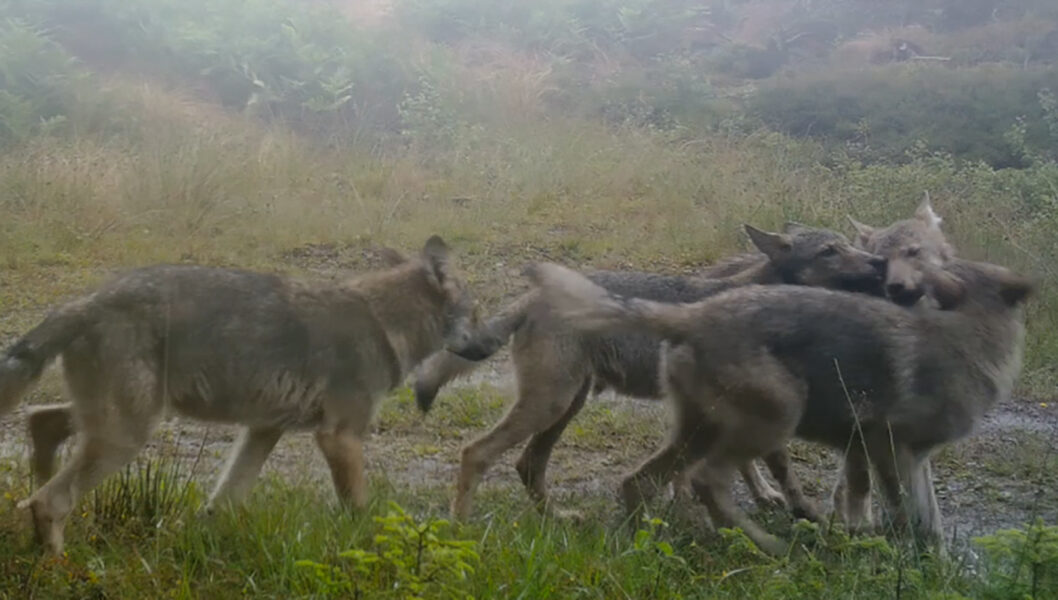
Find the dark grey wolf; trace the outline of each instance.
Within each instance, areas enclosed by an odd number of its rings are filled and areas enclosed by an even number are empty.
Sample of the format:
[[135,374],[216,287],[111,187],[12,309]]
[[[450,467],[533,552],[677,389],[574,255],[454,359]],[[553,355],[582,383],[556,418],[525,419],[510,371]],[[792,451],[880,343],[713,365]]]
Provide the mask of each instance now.
[[[926,272],[930,269],[944,266],[955,257],[955,252],[941,229],[942,218],[933,210],[928,192],[911,218],[902,220],[883,228],[872,227],[848,218],[858,233],[854,241],[858,247],[886,258],[888,262],[885,288],[887,296],[896,303],[905,306],[937,306],[936,299],[928,297],[924,279]],[[861,440],[853,439],[849,444],[844,457],[843,471],[833,493],[833,502],[837,515],[851,531],[869,530],[873,525],[870,497],[870,466]]]
[[795,436],[841,449],[858,435],[876,472],[898,528],[910,525],[940,544],[941,517],[933,489],[929,457],[936,450],[969,434],[988,408],[1009,398],[1020,368],[1024,339],[1024,304],[1032,289],[1032,282],[1000,266],[954,259],[944,268],[926,268],[922,273],[922,283],[946,310],[909,310],[886,300],[802,286],[747,286],[692,303],[665,303],[619,295],[566,268],[551,264],[539,265],[529,273],[556,316],[580,332],[602,335],[623,331],[644,332],[666,341],[662,361],[664,385],[676,417],[670,441],[621,484],[625,507],[634,514],[662,483],[698,462],[695,475],[704,482],[699,491],[716,526],[739,527],[764,550],[777,554],[785,552],[785,543],[761,529],[731,501],[730,487],[733,470],[747,461],[779,451]]
[[285,430],[310,429],[329,465],[339,499],[359,508],[366,502],[363,444],[381,397],[426,357],[443,348],[474,360],[495,351],[482,346],[473,300],[457,275],[448,249],[436,235],[428,240],[419,256],[391,268],[343,282],[311,282],[245,271],[197,266],[153,266],[127,272],[88,295],[58,308],[0,357],[0,413],[9,411],[52,359],[62,354],[64,375],[74,402],[45,409],[37,424],[52,422],[58,432],[41,436],[53,441],[74,428],[79,436],[71,461],[21,505],[31,509],[38,537],[56,554],[62,551],[64,521],[81,496],[138,454],[165,409],[200,420],[241,424],[245,428],[208,503],[239,500],[248,492],[264,461]]
[[[513,334],[512,357],[518,383],[518,397],[501,421],[488,432],[465,446],[451,513],[460,520],[469,516],[473,492],[486,469],[505,451],[530,438],[515,466],[531,498],[547,508],[546,469],[552,448],[571,419],[578,413],[592,387],[608,386],[622,394],[643,398],[660,398],[661,392],[658,374],[660,338],[649,334],[585,335],[553,317],[547,303],[530,291],[489,322],[487,329],[494,340],[505,340]],[[600,284],[617,293],[657,300],[680,302],[695,301],[733,287],[754,283],[782,283],[880,291],[885,269],[884,260],[856,248],[840,233],[791,224],[784,233],[767,233],[748,226],[746,230],[761,253],[751,258],[738,258],[745,263],[733,276],[723,279],[672,277],[632,272],[598,272],[591,277]],[[438,388],[471,365],[447,353],[441,353],[424,364],[415,387],[421,407],[428,408]],[[743,474],[758,495],[770,494],[780,497],[748,462]],[[785,491],[796,512],[812,511],[795,486]]]

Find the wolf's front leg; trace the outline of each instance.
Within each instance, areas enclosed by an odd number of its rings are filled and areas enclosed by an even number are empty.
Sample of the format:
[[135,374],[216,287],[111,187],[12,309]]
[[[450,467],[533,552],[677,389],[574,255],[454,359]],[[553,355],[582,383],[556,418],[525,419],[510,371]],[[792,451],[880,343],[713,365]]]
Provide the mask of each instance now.
[[205,509],[207,513],[214,511],[221,502],[235,504],[245,499],[253,485],[265,461],[283,433],[281,429],[273,428],[252,428],[246,427],[242,432],[230,454],[227,464],[210,496]]
[[319,430],[316,434],[316,441],[328,464],[339,501],[358,510],[367,506],[367,492],[364,471],[365,460],[363,451],[364,441],[362,433],[348,428]]

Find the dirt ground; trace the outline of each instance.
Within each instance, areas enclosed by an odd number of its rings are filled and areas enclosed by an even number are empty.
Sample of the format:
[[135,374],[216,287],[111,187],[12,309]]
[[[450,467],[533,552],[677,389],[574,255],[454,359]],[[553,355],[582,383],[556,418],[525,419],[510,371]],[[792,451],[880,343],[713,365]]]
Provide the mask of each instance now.
[[[936,486],[948,536],[959,544],[974,536],[1024,524],[1038,515],[1051,524],[1058,521],[1058,406],[1014,402],[998,408],[986,419],[976,435],[942,452],[935,461]],[[437,511],[443,514],[456,476],[460,446],[486,430],[502,413],[504,401],[514,396],[506,360],[494,359],[468,382],[461,382],[440,395],[435,412],[421,417],[406,393],[388,400],[368,448],[369,470],[374,485],[392,486],[394,490],[430,492],[437,500]],[[554,453],[549,475],[556,501],[565,509],[608,501],[617,509],[616,489],[620,478],[657,447],[665,431],[665,404],[604,394],[592,399],[568,430]],[[147,454],[177,456],[189,466],[189,472],[207,488],[211,485],[237,432],[236,428],[174,419],[162,423]],[[278,477],[293,485],[331,486],[325,464],[308,433],[290,433],[283,438],[266,464],[264,478]],[[800,442],[792,447],[797,469],[809,495],[827,507],[838,464],[837,455]],[[476,513],[488,512],[488,496],[526,497],[513,467],[518,449],[505,454],[487,474],[477,498]],[[27,477],[23,408],[0,421],[0,460],[20,460],[19,474]],[[742,487],[737,488],[744,507],[754,509]]]

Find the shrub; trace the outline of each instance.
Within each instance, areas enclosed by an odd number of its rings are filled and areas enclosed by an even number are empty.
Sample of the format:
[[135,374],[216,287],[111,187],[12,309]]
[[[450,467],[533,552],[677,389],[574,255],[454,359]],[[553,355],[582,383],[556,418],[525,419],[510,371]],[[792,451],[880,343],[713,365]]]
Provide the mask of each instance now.
[[81,79],[75,60],[60,46],[48,37],[42,29],[19,19],[10,18],[0,22],[0,146],[24,140],[39,133],[46,132],[61,126],[75,98],[76,85]]
[[959,158],[984,161],[996,167],[1025,166],[1022,157],[1004,142],[1004,134],[1020,117],[1026,126],[1025,141],[1028,147],[1041,150],[1049,147],[1049,136],[1038,97],[1039,91],[1058,76],[1058,69],[1021,71],[993,68],[951,70],[942,67],[894,66],[890,68],[856,72],[826,72],[773,83],[763,88],[748,104],[748,112],[773,128],[787,133],[855,147],[869,157],[891,160],[903,158],[916,142],[923,141],[928,148],[947,152]]

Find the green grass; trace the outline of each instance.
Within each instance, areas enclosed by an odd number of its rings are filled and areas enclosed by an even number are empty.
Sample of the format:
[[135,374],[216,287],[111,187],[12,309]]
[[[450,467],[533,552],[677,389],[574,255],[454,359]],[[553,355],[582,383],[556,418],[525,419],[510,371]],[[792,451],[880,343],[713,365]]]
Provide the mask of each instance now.
[[[964,568],[873,538],[850,540],[839,532],[823,535],[811,527],[796,527],[790,532],[798,540],[787,557],[773,559],[762,556],[737,533],[711,534],[675,519],[670,523],[660,519],[629,530],[614,521],[609,503],[589,504],[586,522],[579,524],[544,518],[521,503],[488,496],[489,513],[465,526],[437,525],[436,538],[445,543],[462,539],[480,559],[448,590],[427,577],[423,597],[734,598],[831,598],[952,597],[973,596],[985,584]],[[351,514],[334,507],[329,488],[291,487],[278,479],[261,484],[248,505],[208,517],[194,514],[201,497],[194,485],[163,513],[133,510],[120,522],[102,522],[92,511],[76,515],[68,528],[69,544],[63,559],[38,558],[22,514],[7,501],[0,508],[0,590],[19,590],[23,598],[150,597],[203,598],[249,595],[261,598],[350,596],[298,561],[338,567],[329,579],[357,582],[366,597],[406,597],[399,587],[409,582],[394,563],[411,559],[408,555],[390,556],[363,573],[355,570],[356,561],[339,555],[350,548],[372,553],[380,545],[384,518],[394,510],[389,502],[398,502],[419,527],[439,520],[436,492],[388,492],[376,480],[376,493],[366,514]],[[124,506],[128,498],[121,488],[110,486],[96,500],[96,508],[112,503]],[[145,476],[142,468],[130,472],[134,481]],[[433,560],[449,560],[440,552]]]
[[[742,97],[740,82],[718,91],[702,63],[653,54],[655,43],[680,45],[676,35],[637,37],[630,32],[685,30],[682,12],[622,12],[620,2],[600,3],[593,31],[570,27],[569,15],[583,3],[561,0],[521,13],[511,41],[459,16],[479,9],[477,0],[446,3],[466,29],[452,44],[426,35],[433,5],[408,1],[389,31],[357,38],[338,21],[290,21],[304,32],[319,30],[322,43],[257,34],[286,23],[280,2],[251,2],[267,10],[244,22],[235,3],[202,2],[226,12],[208,25],[191,3],[164,2],[168,22],[145,2],[122,14],[120,2],[95,1],[112,25],[146,22],[93,48],[74,27],[52,31],[66,49],[20,26],[2,25],[2,39],[23,51],[0,55],[8,94],[0,104],[0,212],[0,341],[28,331],[52,306],[95,285],[112,270],[157,262],[196,262],[327,277],[374,266],[379,244],[410,250],[434,232],[450,241],[476,294],[491,309],[526,287],[520,267],[543,258],[579,266],[685,272],[745,248],[741,223],[776,229],[787,219],[848,230],[846,214],[876,226],[908,216],[928,189],[960,254],[1005,263],[1039,277],[1040,293],[1031,301],[1026,359],[1016,402],[1052,400],[1058,377],[1058,235],[1058,164],[1037,152],[1039,130],[982,142],[1018,154],[1027,169],[998,169],[914,147],[896,164],[860,162],[822,145],[755,128],[736,117],[720,126],[712,112],[718,96]],[[611,483],[653,450],[666,431],[661,411],[592,398],[556,450],[550,474],[557,499],[583,513],[580,523],[543,518],[533,509],[510,466],[515,451],[500,458],[477,496],[475,518],[463,527],[443,525],[460,446],[498,420],[511,398],[506,386],[453,385],[427,416],[419,415],[409,390],[401,389],[382,407],[370,448],[373,502],[365,515],[336,509],[326,477],[294,460],[311,435],[281,442],[278,474],[266,475],[247,506],[207,518],[195,514],[203,499],[201,462],[216,463],[225,447],[212,438],[199,457],[156,452],[88,495],[70,522],[67,557],[43,559],[15,502],[30,493],[23,460],[0,459],[0,598],[250,597],[392,597],[747,598],[1043,598],[1056,587],[1049,528],[996,538],[979,562],[923,556],[904,546],[793,525],[784,515],[763,514],[769,529],[797,541],[786,558],[763,558],[742,537],[705,528],[699,507],[652,506],[662,520],[623,530]],[[1053,438],[1021,433],[944,451],[936,468],[955,500],[984,514],[1055,514]],[[791,447],[810,495],[829,494],[834,458],[814,445]],[[240,112],[254,92],[246,65],[262,70],[261,84],[276,94],[271,115],[261,103]],[[27,402],[54,401],[62,392],[55,369]],[[349,102],[310,116],[328,92],[344,97],[345,75],[355,82]],[[63,2],[0,0],[0,5],[65,10]],[[558,28],[531,16],[549,12],[566,20]],[[407,560],[423,539],[427,560]],[[1006,131],[1005,117],[993,115],[991,131]]]
[[[423,598],[562,597],[589,598],[893,598],[982,597],[1005,597],[999,579],[983,580],[965,565],[939,560],[878,538],[851,539],[836,530],[827,534],[803,524],[785,530],[795,541],[787,556],[775,559],[762,556],[737,532],[712,533],[670,515],[629,529],[614,520],[608,501],[589,504],[584,524],[545,518],[521,503],[489,494],[489,513],[464,526],[449,526],[438,512],[437,492],[391,492],[376,479],[376,492],[366,513],[352,514],[334,507],[329,488],[294,487],[276,479],[260,485],[248,505],[209,516],[194,513],[202,497],[194,484],[180,488],[179,502],[167,504],[165,511],[131,510],[121,522],[101,521],[97,512],[76,513],[68,529],[68,551],[61,559],[39,558],[21,513],[5,501],[0,510],[0,593],[19,593],[21,598],[100,598],[127,597],[216,598],[248,595],[259,598],[357,597],[407,597],[416,581]],[[94,501],[97,509],[128,505],[127,487],[103,487]],[[156,493],[142,467],[130,471],[130,482]],[[454,565],[463,564],[456,575],[416,567]],[[1009,585],[1028,586],[1024,573]],[[135,505],[150,501],[149,496],[133,495]],[[453,556],[452,544],[465,549]],[[1003,569],[1002,560],[987,567]]]

